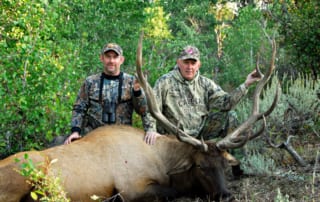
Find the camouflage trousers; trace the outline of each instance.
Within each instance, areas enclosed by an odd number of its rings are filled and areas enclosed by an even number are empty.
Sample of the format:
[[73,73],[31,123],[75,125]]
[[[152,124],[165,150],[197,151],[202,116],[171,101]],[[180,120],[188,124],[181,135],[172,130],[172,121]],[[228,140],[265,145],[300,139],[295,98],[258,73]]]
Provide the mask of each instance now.
[[[227,134],[231,132],[239,126],[239,121],[237,117],[237,115],[235,111],[228,111],[224,112],[210,112],[203,127],[200,133],[199,132],[199,137],[201,137],[202,136],[204,140],[208,140],[218,138],[222,138],[226,136]],[[234,155],[236,158],[240,158],[245,156],[245,152],[246,153],[244,148],[240,148],[238,149],[234,149],[229,152]]]

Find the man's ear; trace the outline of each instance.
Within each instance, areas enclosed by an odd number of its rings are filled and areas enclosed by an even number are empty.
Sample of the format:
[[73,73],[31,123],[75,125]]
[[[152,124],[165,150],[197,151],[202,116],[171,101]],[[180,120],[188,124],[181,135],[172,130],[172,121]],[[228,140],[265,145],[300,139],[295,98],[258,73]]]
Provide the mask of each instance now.
[[199,68],[201,67],[201,61],[198,61],[199,65],[198,69]]
[[121,64],[123,64],[125,60],[125,57],[124,56],[120,56]]
[[103,59],[104,55],[102,54],[101,53],[99,57],[101,62],[103,62]]

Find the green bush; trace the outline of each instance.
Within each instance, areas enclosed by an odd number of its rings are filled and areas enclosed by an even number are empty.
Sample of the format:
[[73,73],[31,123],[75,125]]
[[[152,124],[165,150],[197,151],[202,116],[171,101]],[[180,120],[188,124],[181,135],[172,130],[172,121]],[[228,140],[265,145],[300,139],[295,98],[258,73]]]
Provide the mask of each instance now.
[[[21,166],[21,170],[18,171],[21,175],[27,178],[27,182],[34,188],[30,193],[31,198],[36,201],[47,202],[68,202],[71,200],[66,197],[66,193],[61,185],[62,183],[59,177],[54,175],[50,170],[50,166],[55,163],[58,159],[55,159],[49,162],[48,160],[40,165],[34,165],[33,161],[29,157],[27,153],[24,156],[24,161]],[[20,161],[19,159],[16,159],[16,163]]]
[[[283,93],[281,93],[279,101],[276,107],[269,117],[266,118],[267,122],[267,126],[266,130],[276,139],[280,139],[285,140],[290,135],[298,135],[311,134],[320,129],[320,121],[319,117],[320,111],[320,101],[317,95],[317,91],[320,87],[320,82],[314,82],[309,75],[305,76],[300,75],[295,79],[288,78],[287,76],[282,77],[281,81],[282,85]],[[264,111],[270,106],[273,101],[274,96],[278,83],[278,76],[276,73],[271,80],[270,84],[266,87],[264,92],[262,93],[260,105],[260,111]],[[238,104],[236,110],[242,123],[251,112],[252,104],[250,97]]]
[[251,150],[249,155],[244,159],[242,160],[241,164],[244,170],[247,174],[264,175],[269,176],[273,175],[276,171],[277,170],[276,165],[274,160],[268,156],[267,156]]

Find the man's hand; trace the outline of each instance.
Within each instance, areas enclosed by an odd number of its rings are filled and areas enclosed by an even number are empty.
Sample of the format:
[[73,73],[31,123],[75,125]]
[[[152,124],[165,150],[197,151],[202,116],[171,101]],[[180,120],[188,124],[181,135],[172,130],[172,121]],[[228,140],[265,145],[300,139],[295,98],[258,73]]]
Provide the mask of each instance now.
[[157,137],[161,136],[159,133],[151,131],[147,131],[149,132],[146,132],[144,140],[147,144],[152,145],[155,143]]
[[254,83],[260,80],[263,76],[264,75],[259,75],[257,71],[255,70],[249,74],[246,79],[245,84],[245,85],[247,88]]
[[74,140],[80,139],[81,137],[79,133],[78,132],[74,132],[65,140],[64,144],[69,144]]
[[140,85],[137,79],[135,79],[134,82],[133,87],[134,91],[139,91],[140,89]]

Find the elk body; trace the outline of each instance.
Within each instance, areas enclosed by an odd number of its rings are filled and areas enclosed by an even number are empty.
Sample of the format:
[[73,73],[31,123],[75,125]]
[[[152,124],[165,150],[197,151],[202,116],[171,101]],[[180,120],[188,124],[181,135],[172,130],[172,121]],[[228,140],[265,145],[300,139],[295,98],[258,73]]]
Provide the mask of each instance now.
[[[225,187],[223,175],[224,153],[217,150],[213,144],[209,144],[210,153],[204,152],[187,143],[181,142],[174,137],[166,136],[160,137],[155,145],[148,145],[143,141],[144,131],[127,126],[106,126],[94,130],[83,138],[68,145],[63,145],[40,151],[31,151],[18,153],[0,161],[0,202],[18,202],[26,199],[33,187],[26,183],[26,178],[22,177],[16,170],[20,170],[20,163],[15,163],[15,158],[23,160],[25,152],[35,164],[49,160],[57,159],[58,161],[51,165],[51,171],[60,178],[68,197],[73,201],[92,201],[89,196],[96,195],[105,198],[109,198],[118,193],[124,201],[147,201],[186,194],[193,188],[196,182],[205,193],[211,193],[211,197],[230,196],[229,192]],[[186,186],[186,182],[193,182]]]

